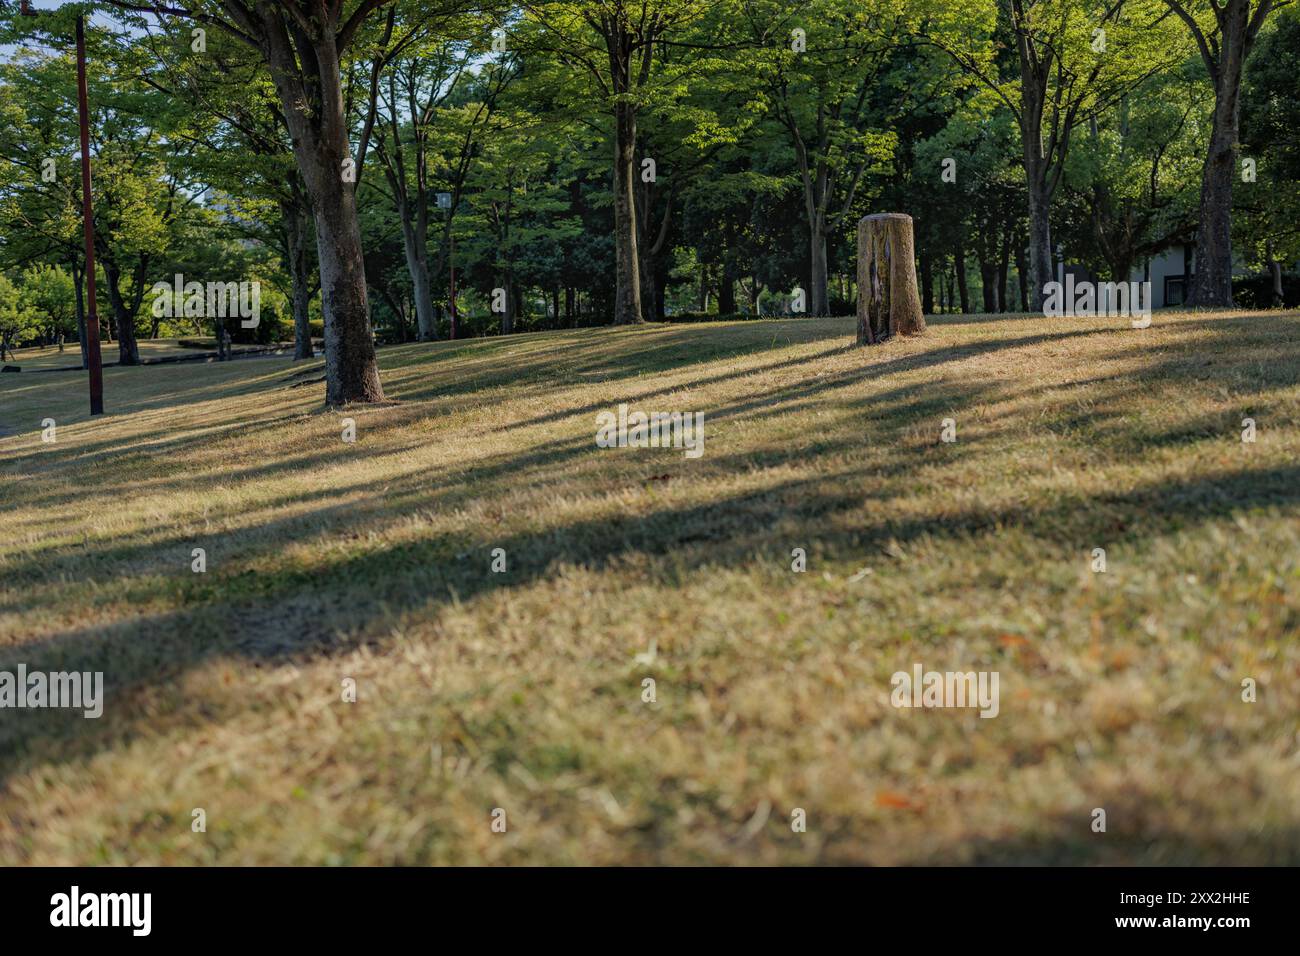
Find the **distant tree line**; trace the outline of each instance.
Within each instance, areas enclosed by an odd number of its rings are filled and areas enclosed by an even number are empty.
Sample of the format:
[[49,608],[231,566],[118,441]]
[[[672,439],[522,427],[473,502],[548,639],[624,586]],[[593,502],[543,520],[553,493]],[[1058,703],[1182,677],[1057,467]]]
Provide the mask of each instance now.
[[199,0],[162,17],[131,3],[68,5],[39,17],[0,16],[0,40],[10,51],[0,69],[0,346],[79,342],[86,318],[71,17],[87,11],[100,329],[123,364],[137,363],[139,337],[214,335],[212,316],[159,316],[153,286],[174,276],[262,283],[262,324],[226,329],[239,341],[293,340],[299,358],[324,348],[329,402],[381,399],[373,344],[724,315],[849,313],[853,308],[855,223],[870,211],[912,214],[923,306],[928,313],[1036,310],[1062,254],[1095,274],[1124,281],[1147,259],[1175,246],[1195,246],[1194,304],[1232,304],[1234,270],[1241,304],[1278,305],[1295,289],[1288,266],[1300,259],[1300,18],[1269,0],[1123,0],[973,0],[960,6],[928,0],[558,0],[554,2]]

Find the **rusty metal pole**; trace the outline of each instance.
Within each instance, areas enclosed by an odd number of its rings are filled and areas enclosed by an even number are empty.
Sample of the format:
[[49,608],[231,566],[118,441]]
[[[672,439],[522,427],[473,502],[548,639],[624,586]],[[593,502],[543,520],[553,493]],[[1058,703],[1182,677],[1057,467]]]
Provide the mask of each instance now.
[[103,384],[95,283],[94,233],[89,142],[89,127],[84,28],[84,17],[78,16],[76,26],[77,74],[80,136],[87,311],[86,326],[91,415],[103,414]]

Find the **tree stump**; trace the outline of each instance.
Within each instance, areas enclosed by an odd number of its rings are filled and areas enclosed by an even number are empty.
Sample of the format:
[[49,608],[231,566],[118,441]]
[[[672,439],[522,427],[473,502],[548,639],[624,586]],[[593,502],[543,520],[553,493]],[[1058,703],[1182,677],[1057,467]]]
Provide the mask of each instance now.
[[896,334],[911,335],[924,333],[925,325],[919,298],[915,271],[912,217],[899,213],[884,213],[865,216],[858,225],[857,310],[857,345],[877,344]]

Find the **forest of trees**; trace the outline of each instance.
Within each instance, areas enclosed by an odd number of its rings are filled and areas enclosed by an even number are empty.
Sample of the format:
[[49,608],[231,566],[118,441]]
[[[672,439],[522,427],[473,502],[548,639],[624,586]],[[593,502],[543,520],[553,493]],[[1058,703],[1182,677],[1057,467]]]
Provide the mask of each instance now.
[[925,313],[1035,311],[1061,257],[1107,279],[1125,280],[1149,258],[1176,246],[1195,247],[1191,304],[1275,306],[1295,293],[1291,271],[1300,255],[1300,16],[1276,0],[878,0],[529,0],[497,3],[466,0],[202,0],[157,11],[140,1],[63,6],[24,18],[12,4],[0,16],[0,328],[4,347],[77,341],[85,317],[73,19],[86,12],[100,332],[123,365],[139,361],[139,338],[217,335],[210,317],[159,317],[151,289],[174,278],[261,282],[261,324],[221,330],[247,342],[294,341],[299,358],[324,347],[328,402],[382,399],[374,344],[718,315],[852,312],[856,222],[869,212],[906,212],[915,219],[917,267]]

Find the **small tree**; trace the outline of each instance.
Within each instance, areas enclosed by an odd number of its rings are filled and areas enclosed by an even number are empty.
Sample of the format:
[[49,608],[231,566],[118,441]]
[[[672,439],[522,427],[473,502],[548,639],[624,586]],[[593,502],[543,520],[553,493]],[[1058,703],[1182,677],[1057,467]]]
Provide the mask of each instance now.
[[34,265],[23,274],[21,296],[47,339],[52,342],[58,341],[59,350],[63,352],[64,338],[76,332],[76,292],[71,276],[58,266],[44,265]]
[[0,362],[7,355],[12,356],[12,350],[21,338],[36,331],[38,318],[36,314],[27,304],[17,287],[5,276],[0,273]]

